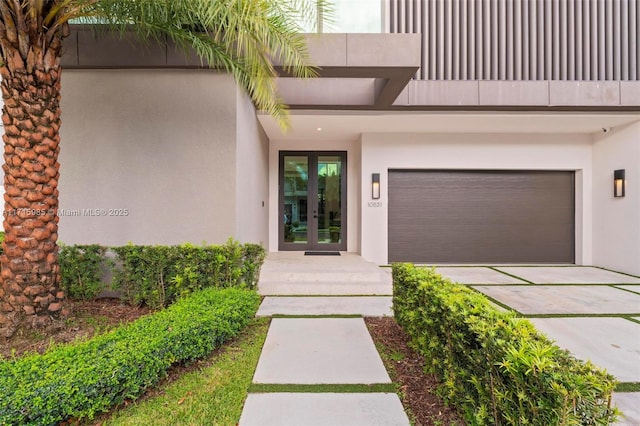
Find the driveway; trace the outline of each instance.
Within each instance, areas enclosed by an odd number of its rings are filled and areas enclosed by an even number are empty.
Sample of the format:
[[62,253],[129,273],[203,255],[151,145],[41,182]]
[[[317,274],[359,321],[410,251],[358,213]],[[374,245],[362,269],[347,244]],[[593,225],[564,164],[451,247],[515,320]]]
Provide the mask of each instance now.
[[[486,295],[500,306],[513,310],[530,319],[539,330],[554,340],[561,347],[570,351],[578,358],[590,361],[606,369],[622,383],[640,383],[640,278],[595,267],[571,266],[507,266],[485,267],[436,267],[440,274],[454,281],[466,284]],[[640,425],[640,392],[614,393],[614,401],[625,416],[618,424],[625,425]]]

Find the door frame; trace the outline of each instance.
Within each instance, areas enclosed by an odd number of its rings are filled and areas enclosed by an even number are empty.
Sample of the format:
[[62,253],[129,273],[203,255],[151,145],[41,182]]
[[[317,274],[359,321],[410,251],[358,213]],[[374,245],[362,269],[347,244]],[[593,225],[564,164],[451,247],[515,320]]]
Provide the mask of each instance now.
[[[317,151],[303,150],[299,151],[291,150],[279,150],[278,191],[278,251],[347,251],[347,245],[347,164],[348,158],[347,151]],[[317,238],[317,221],[312,225],[307,227],[307,244],[284,242],[284,227],[283,218],[285,213],[284,192],[284,156],[307,156],[309,175],[307,190],[307,211],[308,217],[313,218],[313,208],[317,208],[317,204],[312,205],[309,194],[313,194],[317,199],[318,179],[317,161],[319,156],[338,156],[342,158],[341,177],[341,199],[340,203],[341,225],[341,241],[337,243],[318,243]]]

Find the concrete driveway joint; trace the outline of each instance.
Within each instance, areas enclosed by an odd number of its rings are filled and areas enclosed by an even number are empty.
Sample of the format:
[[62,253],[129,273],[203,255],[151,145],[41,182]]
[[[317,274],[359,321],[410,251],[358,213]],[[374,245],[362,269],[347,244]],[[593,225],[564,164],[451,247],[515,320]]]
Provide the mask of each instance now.
[[521,278],[536,284],[640,284],[640,278],[635,277],[594,267],[580,266],[568,266],[564,267],[552,266],[543,267],[539,266],[532,266],[530,267],[497,267],[496,269]]
[[516,278],[487,267],[436,267],[436,272],[444,277],[449,279],[453,282],[468,284],[530,284],[525,281]]
[[548,285],[536,285],[532,286],[474,286],[472,287],[525,315],[548,314],[640,314],[640,294],[635,294],[609,286],[585,285],[587,286],[571,285],[556,286]]

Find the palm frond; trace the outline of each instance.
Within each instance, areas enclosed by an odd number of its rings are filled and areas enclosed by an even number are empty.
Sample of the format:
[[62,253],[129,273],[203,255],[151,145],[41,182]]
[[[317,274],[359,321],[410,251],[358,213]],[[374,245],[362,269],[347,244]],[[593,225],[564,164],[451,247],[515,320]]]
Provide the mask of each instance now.
[[287,109],[278,95],[275,80],[277,76],[274,63],[281,65],[287,73],[297,77],[312,77],[317,74],[310,62],[302,29],[304,25],[330,16],[331,9],[327,0],[0,0],[0,44],[6,42],[16,46],[25,60],[31,49],[40,48],[39,44],[51,43],[57,35],[70,21],[95,24],[122,33],[133,31],[141,40],[172,41],[185,50],[193,50],[209,66],[227,71],[233,75],[237,82],[251,97],[258,108],[271,114],[285,127],[287,123]]
[[286,71],[297,77],[312,77],[317,75],[310,63],[305,40],[299,23],[302,18],[312,19],[325,8],[326,0],[98,0],[91,7],[91,16],[97,16],[109,27],[122,32],[133,31],[141,38],[162,40],[165,36],[184,49],[194,49],[204,62],[213,67],[224,69],[232,74],[240,86],[246,90],[258,108],[271,114],[286,126],[287,110],[278,96],[274,79],[277,75],[273,63],[282,64]]

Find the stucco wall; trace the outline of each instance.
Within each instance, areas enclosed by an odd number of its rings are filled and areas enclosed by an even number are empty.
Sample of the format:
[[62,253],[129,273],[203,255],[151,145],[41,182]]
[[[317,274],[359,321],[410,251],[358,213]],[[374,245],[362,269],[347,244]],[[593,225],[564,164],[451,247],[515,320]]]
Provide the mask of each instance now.
[[242,91],[237,90],[237,114],[236,191],[236,230],[235,237],[238,241],[257,243],[268,246],[269,238],[268,225],[269,189],[268,184],[269,162],[269,144],[268,139],[257,119],[254,106],[250,99]]
[[[593,214],[594,218],[593,235],[593,258],[596,265],[640,276],[640,122],[620,128],[613,128],[610,133],[595,135],[593,147]],[[626,169],[626,196],[622,198],[613,198],[613,172],[617,169]]]
[[[361,177],[363,189],[361,203],[362,214],[361,243],[361,253],[364,258],[383,265],[388,262],[388,206],[387,177],[388,169],[437,169],[576,170],[576,264],[590,264],[592,260],[591,243],[592,218],[591,211],[591,136],[566,134],[558,135],[523,134],[363,134],[362,139],[362,172]],[[371,173],[381,173],[381,194],[380,203],[372,203],[370,192],[365,186],[371,187]]]
[[[60,203],[60,241],[70,244],[93,243],[120,245],[130,241],[137,244],[222,243],[235,232],[235,184],[236,88],[231,77],[204,70],[68,70],[63,73],[62,105]],[[115,209],[125,216],[109,216],[109,209]],[[98,216],[90,216],[85,209],[98,209]]]
[[278,251],[278,228],[280,217],[278,209],[279,151],[347,151],[347,252],[360,252],[360,179],[360,141],[354,140],[271,140],[269,150],[269,251]]

